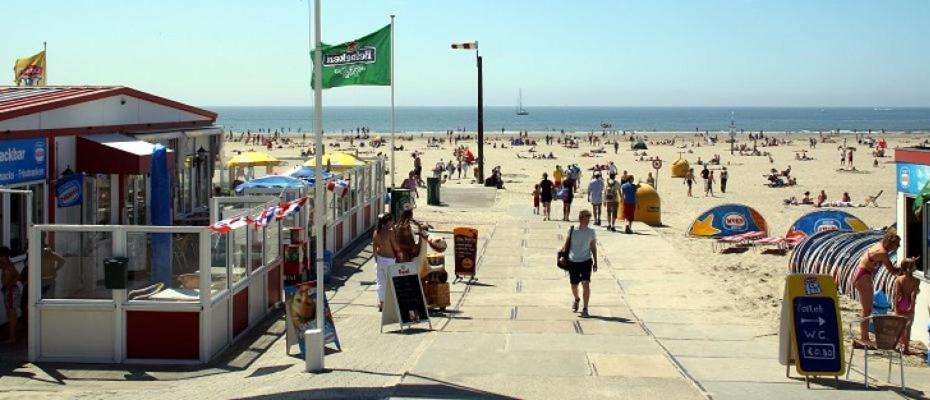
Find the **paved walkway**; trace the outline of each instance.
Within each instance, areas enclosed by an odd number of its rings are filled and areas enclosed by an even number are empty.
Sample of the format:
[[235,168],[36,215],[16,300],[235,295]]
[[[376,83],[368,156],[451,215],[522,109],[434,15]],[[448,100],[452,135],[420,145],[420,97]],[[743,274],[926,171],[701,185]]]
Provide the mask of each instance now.
[[[452,286],[453,305],[447,314],[433,317],[433,330],[379,333],[380,316],[375,308],[374,267],[368,246],[344,264],[345,279],[330,300],[344,351],[327,355],[328,374],[304,374],[302,360],[285,354],[282,321],[270,320],[226,357],[206,367],[189,368],[65,365],[7,365],[0,379],[0,398],[166,398],[413,398],[714,399],[862,399],[902,398],[892,390],[864,391],[859,383],[844,383],[842,392],[832,388],[833,380],[816,381],[809,391],[798,378],[785,378],[784,367],[777,363],[777,335],[760,322],[741,314],[728,297],[652,229],[637,224],[635,236],[598,230],[601,267],[593,276],[590,318],[582,319],[570,311],[571,297],[565,275],[554,266],[554,252],[563,242],[569,223],[541,221],[525,207],[508,207],[494,197],[509,195],[472,189],[467,202],[450,190],[443,196],[457,200],[453,207],[423,207],[416,213],[442,230],[453,227],[451,213],[473,212],[481,251],[477,284]],[[909,387],[930,387],[927,368],[908,369]],[[876,362],[875,376],[883,377],[881,364]],[[910,397],[922,397],[922,392],[912,391]],[[453,268],[450,249],[447,266]]]

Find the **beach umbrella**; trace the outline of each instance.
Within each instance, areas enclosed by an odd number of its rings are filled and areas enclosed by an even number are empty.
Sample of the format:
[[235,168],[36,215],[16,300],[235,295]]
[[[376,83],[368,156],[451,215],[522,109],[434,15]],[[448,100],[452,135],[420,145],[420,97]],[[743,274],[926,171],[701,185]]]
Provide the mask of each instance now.
[[282,164],[282,162],[269,154],[264,152],[257,152],[249,151],[236,155],[227,161],[227,167],[244,167],[267,166],[276,166]]
[[[350,169],[354,167],[364,165],[365,163],[354,156],[350,154],[341,152],[330,152],[332,153],[327,153],[322,156],[322,164],[331,170],[338,171]],[[315,158],[311,158],[302,165],[309,167],[316,167],[315,162],[316,164]]]
[[[312,182],[315,180],[316,173],[315,169],[307,166],[298,166],[298,167],[284,174],[287,176]],[[333,174],[327,171],[323,171],[322,176],[324,180],[328,180],[332,178]]]
[[253,179],[238,185],[235,189],[237,193],[240,193],[246,189],[253,188],[261,188],[265,189],[269,188],[276,189],[298,189],[306,186],[307,184],[303,181],[294,177],[279,175],[269,175],[262,177]]

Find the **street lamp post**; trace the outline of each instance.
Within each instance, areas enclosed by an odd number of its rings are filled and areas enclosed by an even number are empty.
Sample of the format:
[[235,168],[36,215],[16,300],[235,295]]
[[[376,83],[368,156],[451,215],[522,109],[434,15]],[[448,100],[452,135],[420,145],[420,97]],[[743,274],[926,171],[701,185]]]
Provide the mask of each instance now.
[[476,61],[478,80],[478,91],[477,130],[478,152],[477,159],[478,163],[477,168],[477,179],[480,183],[484,183],[484,155],[483,150],[484,142],[483,87],[483,79],[482,58],[478,51],[478,41],[466,43],[453,43],[451,46],[452,49],[461,49],[470,50],[474,49],[476,52]]
[[484,126],[483,103],[483,77],[482,58],[476,49],[477,67],[477,78],[478,82],[477,97],[478,105],[477,116],[478,122],[477,120],[478,160],[478,178],[479,184],[484,184],[484,154],[483,150],[484,144]]

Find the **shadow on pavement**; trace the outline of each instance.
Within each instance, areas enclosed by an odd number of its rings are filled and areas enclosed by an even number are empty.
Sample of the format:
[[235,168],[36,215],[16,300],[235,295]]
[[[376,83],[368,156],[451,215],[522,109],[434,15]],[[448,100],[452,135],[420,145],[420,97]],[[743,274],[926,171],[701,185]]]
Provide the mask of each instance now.
[[[365,399],[415,398],[432,399],[474,399],[511,400],[516,398],[467,387],[431,378],[413,374],[405,374],[405,378],[412,377],[417,379],[416,383],[411,382],[407,383],[402,382],[394,386],[382,387],[335,387],[284,392],[241,398],[250,400],[293,399]],[[330,371],[355,372],[391,376],[399,376],[396,374],[385,374],[366,371],[334,369]]]

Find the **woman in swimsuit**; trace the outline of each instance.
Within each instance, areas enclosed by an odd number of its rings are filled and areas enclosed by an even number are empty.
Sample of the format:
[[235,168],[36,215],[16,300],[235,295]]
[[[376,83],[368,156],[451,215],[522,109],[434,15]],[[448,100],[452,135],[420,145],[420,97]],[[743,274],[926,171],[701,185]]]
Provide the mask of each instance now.
[[373,249],[375,254],[376,264],[376,284],[379,303],[378,302],[379,311],[381,311],[384,299],[388,276],[387,268],[396,263],[395,249],[397,247],[394,240],[394,235],[392,231],[393,219],[391,214],[384,214],[379,217],[376,229],[373,236]]
[[874,283],[873,278],[880,266],[888,268],[897,275],[899,269],[894,266],[890,260],[889,253],[896,251],[900,244],[900,237],[896,235],[896,229],[889,228],[880,242],[870,247],[863,255],[854,273],[853,284],[857,291],[862,308],[860,324],[860,342],[865,343],[870,343],[867,317],[872,314]]
[[894,314],[907,318],[908,322],[906,327],[902,333],[899,343],[903,353],[907,355],[913,355],[909,349],[911,326],[913,322],[916,298],[919,291],[919,280],[913,274],[916,268],[916,262],[907,260],[900,263],[901,273],[896,279],[893,293],[894,309]]

